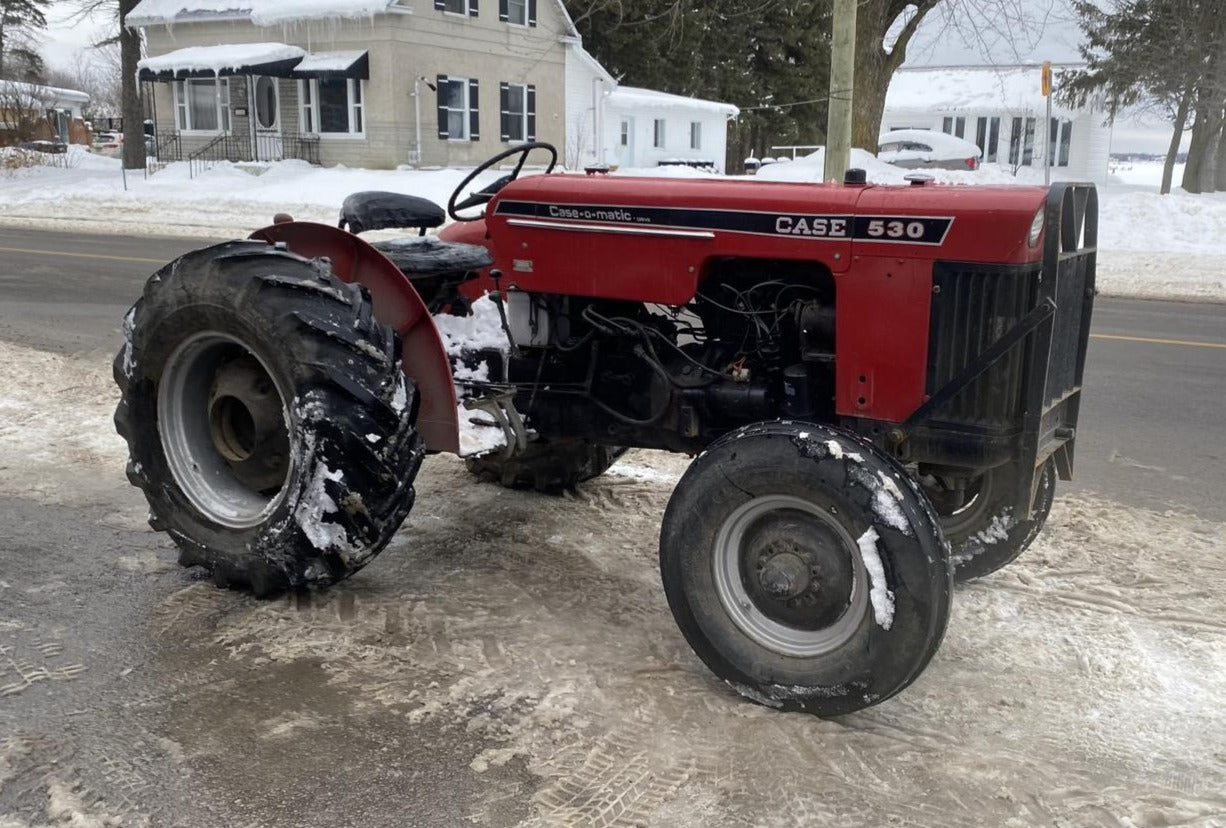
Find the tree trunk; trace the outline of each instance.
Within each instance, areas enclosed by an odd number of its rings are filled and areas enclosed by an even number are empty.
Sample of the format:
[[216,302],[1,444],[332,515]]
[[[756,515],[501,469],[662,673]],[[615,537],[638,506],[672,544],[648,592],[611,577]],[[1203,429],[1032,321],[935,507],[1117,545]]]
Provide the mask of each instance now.
[[887,24],[884,18],[888,12],[886,0],[871,0],[860,5],[857,14],[855,84],[853,96],[852,146],[876,154],[886,94],[892,73],[890,58],[882,47],[882,31]]
[[1196,194],[1201,192],[1201,175],[1205,160],[1205,155],[1210,143],[1210,133],[1212,117],[1207,107],[1201,105],[1196,108],[1196,118],[1192,131],[1192,138],[1188,153],[1181,186],[1186,192]]
[[138,63],[141,57],[141,34],[139,30],[125,26],[127,14],[137,5],[137,0],[120,0],[119,6],[120,18],[120,36],[122,77],[122,113],[124,124],[125,139],[123,143],[123,164],[125,169],[143,169],[146,164],[146,149],[144,137],[144,113],[138,78]]
[[1187,119],[1193,94],[1191,88],[1186,88],[1181,95],[1176,115],[1172,137],[1164,163],[1160,194],[1170,194],[1173,178],[1173,172]]
[[[909,3],[898,0],[861,0],[857,13],[855,84],[853,106],[852,147],[864,149],[875,155],[877,151],[886,96],[893,74],[905,60],[907,46],[922,20],[940,0],[913,0]],[[884,51],[883,41],[892,24],[908,6],[914,6],[912,16],[902,29],[890,52]]]
[[1216,130],[1210,134],[1200,172],[1200,184],[1201,192],[1217,192],[1217,175],[1218,161],[1222,147],[1226,142],[1222,137],[1223,121],[1219,115],[1216,119]]
[[1226,125],[1223,125],[1223,132],[1219,137],[1214,186],[1215,190],[1221,192],[1226,192]]

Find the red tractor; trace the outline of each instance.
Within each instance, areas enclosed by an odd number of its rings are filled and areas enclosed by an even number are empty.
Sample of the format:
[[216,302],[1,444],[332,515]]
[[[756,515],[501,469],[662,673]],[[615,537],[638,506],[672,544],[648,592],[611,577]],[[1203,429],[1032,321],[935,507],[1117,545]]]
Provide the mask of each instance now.
[[[414,478],[426,452],[467,454],[469,470],[506,486],[558,490],[602,474],[628,446],[662,449],[695,456],[670,499],[659,540],[660,566],[667,600],[685,637],[711,670],[746,697],[774,707],[835,716],[877,703],[901,691],[922,671],[943,638],[955,580],[987,574],[1010,562],[1034,539],[1049,513],[1057,476],[1069,480],[1094,292],[1097,197],[1091,185],[997,188],[935,186],[920,175],[908,186],[870,186],[856,169],[839,185],[552,175],[556,150],[533,143],[495,156],[460,185],[447,208],[455,222],[434,237],[444,212],[428,201],[390,193],[360,193],[345,202],[340,229],[310,223],[276,223],[249,238],[189,253],[153,275],[125,321],[126,343],[114,366],[122,397],[115,424],[130,446],[129,478],[149,498],[152,525],[175,539],[183,564],[208,568],[216,582],[264,594],[342,580],[368,563],[397,531],[414,501]],[[359,232],[414,227],[420,234],[371,245]],[[464,197],[472,180],[512,159],[510,173]],[[531,152],[548,154],[546,175],[520,176]]]

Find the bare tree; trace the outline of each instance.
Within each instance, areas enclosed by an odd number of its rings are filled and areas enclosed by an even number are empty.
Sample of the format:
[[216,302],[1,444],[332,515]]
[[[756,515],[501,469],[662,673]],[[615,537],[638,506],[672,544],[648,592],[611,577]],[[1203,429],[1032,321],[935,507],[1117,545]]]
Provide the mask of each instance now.
[[141,58],[142,42],[140,30],[126,26],[127,15],[138,5],[139,0],[74,0],[79,10],[80,20],[95,14],[111,16],[117,26],[116,35],[99,45],[118,43],[120,52],[120,66],[122,113],[127,141],[123,142],[123,164],[126,169],[142,169],[146,162],[145,142],[143,138],[144,110],[138,80],[138,63]]
[[857,13],[855,88],[853,104],[853,145],[875,153],[883,115],[886,95],[894,72],[903,65],[921,24],[938,20],[940,25],[938,41],[955,40],[974,50],[989,64],[1016,63],[1037,44],[1047,28],[1058,16],[1056,10],[1061,5],[1054,0],[860,0]]
[[7,80],[0,80],[0,121],[4,125],[0,135],[0,145],[15,145],[45,137],[42,133],[46,125],[47,94],[45,88],[32,83]]
[[94,48],[88,52],[78,53],[69,67],[49,70],[46,74],[46,80],[49,85],[79,90],[90,95],[87,117],[101,117],[118,118],[122,110],[122,84],[119,48],[117,44],[109,43]]

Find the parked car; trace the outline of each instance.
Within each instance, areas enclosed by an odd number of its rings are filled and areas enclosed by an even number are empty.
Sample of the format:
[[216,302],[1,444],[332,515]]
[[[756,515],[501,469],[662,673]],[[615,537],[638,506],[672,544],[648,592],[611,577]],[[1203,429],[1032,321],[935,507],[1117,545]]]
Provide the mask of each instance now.
[[901,129],[882,134],[879,139],[878,158],[882,161],[907,169],[931,169],[974,170],[978,169],[982,152],[975,144],[952,135],[936,131],[915,129]]

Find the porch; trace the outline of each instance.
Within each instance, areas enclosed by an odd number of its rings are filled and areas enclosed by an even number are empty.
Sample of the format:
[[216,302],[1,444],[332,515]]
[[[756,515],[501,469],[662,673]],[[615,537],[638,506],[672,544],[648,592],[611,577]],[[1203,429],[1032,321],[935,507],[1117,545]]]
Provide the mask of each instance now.
[[185,48],[140,61],[140,80],[151,87],[152,114],[155,126],[151,150],[158,162],[189,161],[193,175],[219,162],[262,162],[298,160],[321,165],[321,138],[334,132],[360,138],[363,130],[362,84],[369,76],[369,57],[366,51],[311,53],[302,48],[279,43],[258,43]]

